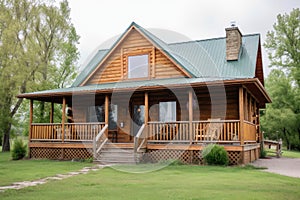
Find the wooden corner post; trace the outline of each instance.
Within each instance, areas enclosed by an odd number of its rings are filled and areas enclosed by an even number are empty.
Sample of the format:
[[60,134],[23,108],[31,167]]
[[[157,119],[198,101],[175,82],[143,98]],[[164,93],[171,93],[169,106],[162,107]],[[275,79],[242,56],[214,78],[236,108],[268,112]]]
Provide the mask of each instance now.
[[240,122],[239,139],[241,143],[241,145],[244,145],[244,133],[245,135],[244,130],[244,91],[243,87],[240,87],[239,90],[239,114]]
[[144,105],[145,103],[144,121],[146,128],[147,131],[146,132],[147,136],[146,134],[146,138],[148,138],[148,128],[147,124],[148,126],[149,116],[149,99],[148,92],[145,92],[145,97],[144,101],[145,99]]
[[[30,99],[30,108],[29,123],[29,129],[28,138],[28,142],[30,143],[32,135],[32,131],[33,115],[33,101],[34,100]],[[30,159],[31,157],[30,148],[28,144],[28,155]]]
[[193,96],[192,89],[190,89],[188,95],[189,96],[188,101],[189,119],[189,130],[190,144],[192,144],[193,138],[192,139],[193,133],[192,134],[193,130],[192,126],[193,116]]
[[66,106],[66,99],[67,98],[63,97],[62,112],[62,142],[64,142],[65,132],[65,116],[66,112],[65,114]]

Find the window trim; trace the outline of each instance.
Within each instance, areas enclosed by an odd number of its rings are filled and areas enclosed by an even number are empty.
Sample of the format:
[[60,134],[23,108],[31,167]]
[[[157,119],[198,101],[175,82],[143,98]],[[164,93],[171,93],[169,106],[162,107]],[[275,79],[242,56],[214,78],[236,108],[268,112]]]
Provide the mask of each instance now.
[[[141,80],[150,79],[150,74],[151,66],[150,61],[151,63],[151,53],[149,52],[143,52],[138,54],[136,53],[130,53],[126,54],[126,66],[127,76],[127,80]],[[148,69],[147,76],[143,77],[131,78],[129,78],[129,57],[139,56],[143,56],[141,55],[147,55],[148,57],[148,66],[147,64]]]

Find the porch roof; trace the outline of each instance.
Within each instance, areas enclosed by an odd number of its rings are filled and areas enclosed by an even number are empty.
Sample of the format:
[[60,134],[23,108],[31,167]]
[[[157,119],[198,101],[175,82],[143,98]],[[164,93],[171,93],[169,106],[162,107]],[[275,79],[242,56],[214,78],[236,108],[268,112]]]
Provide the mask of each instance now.
[[185,88],[214,86],[237,85],[243,85],[251,87],[251,91],[256,92],[258,97],[263,103],[271,102],[270,98],[264,89],[261,83],[257,78],[247,79],[233,79],[230,77],[226,78],[214,77],[207,78],[183,78],[161,79],[157,79],[138,81],[130,81],[92,85],[73,87],[57,89],[40,91],[29,93],[20,94],[16,97],[43,101],[61,103],[62,101],[62,97],[70,97],[73,95],[88,95],[104,93],[122,92],[131,91],[146,91],[169,88]]

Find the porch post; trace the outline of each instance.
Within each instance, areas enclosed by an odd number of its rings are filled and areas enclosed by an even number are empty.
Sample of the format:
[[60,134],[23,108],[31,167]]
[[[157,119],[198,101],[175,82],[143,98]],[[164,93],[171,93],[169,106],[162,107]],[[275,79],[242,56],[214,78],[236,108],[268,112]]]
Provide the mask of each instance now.
[[188,104],[189,106],[188,105],[189,113],[189,130],[190,144],[192,144],[193,138],[192,139],[193,133],[192,134],[193,130],[192,126],[193,116],[193,96],[192,89],[190,89],[189,92],[189,97],[188,101],[189,100]]
[[144,101],[145,99],[144,105],[145,103],[144,121],[146,128],[147,131],[146,132],[147,136],[146,134],[146,138],[148,138],[148,128],[147,126],[149,118],[149,99],[148,92],[145,92],[145,97]]
[[[109,97],[107,94],[105,97],[105,124],[108,125],[109,123]],[[108,139],[108,127],[106,130],[106,135]]]
[[240,87],[239,90],[239,114],[240,122],[239,139],[241,143],[241,145],[244,145],[244,91],[243,87]]
[[148,92],[145,92],[145,103],[144,101],[145,105],[145,114],[144,112],[145,117],[144,115],[145,120],[143,121],[145,121],[145,125],[147,125],[148,121],[149,111],[149,103]]
[[53,123],[53,119],[54,109],[54,104],[55,103],[51,102],[51,106],[50,115],[50,123]]
[[109,122],[109,98],[107,94],[105,97],[105,124],[108,124]]
[[63,98],[62,113],[62,142],[64,142],[65,132],[65,117],[66,103],[66,99],[64,96]]
[[[29,121],[29,127],[28,142],[30,143],[32,135],[32,130],[33,114],[33,101],[34,100],[30,99],[30,106]],[[31,158],[31,154],[29,144],[28,147],[28,157]]]
[[30,142],[32,134],[32,129],[33,115],[33,101],[34,100],[30,99],[30,109],[29,124],[29,135],[28,133],[29,138],[28,136],[29,142]]

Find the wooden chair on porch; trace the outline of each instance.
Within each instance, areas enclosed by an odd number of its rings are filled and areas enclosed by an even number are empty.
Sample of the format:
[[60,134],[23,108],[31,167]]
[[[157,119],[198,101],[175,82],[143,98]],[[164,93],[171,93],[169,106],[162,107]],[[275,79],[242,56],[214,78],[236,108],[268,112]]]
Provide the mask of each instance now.
[[212,141],[219,140],[220,136],[222,131],[223,125],[220,121],[220,119],[208,119],[208,123],[201,128],[197,130],[196,131],[196,141]]

